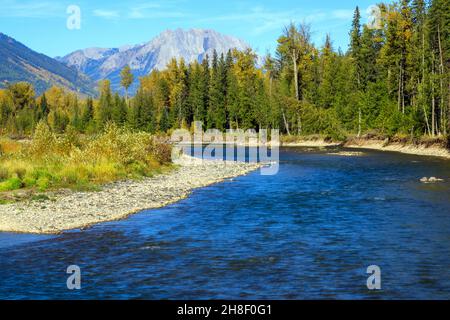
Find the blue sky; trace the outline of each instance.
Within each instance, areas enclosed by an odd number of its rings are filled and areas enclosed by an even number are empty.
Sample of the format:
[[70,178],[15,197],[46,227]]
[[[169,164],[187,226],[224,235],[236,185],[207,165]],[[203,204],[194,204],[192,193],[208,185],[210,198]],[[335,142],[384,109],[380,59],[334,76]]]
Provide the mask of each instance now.
[[[346,50],[348,43],[348,35],[354,8],[360,5],[364,23],[366,18],[365,10],[378,1],[366,0],[294,0],[259,1],[227,0],[164,0],[144,1],[138,0],[116,1],[99,0],[95,1],[79,0],[60,1],[48,0],[0,0],[0,31],[12,37],[39,52],[52,56],[64,55],[78,49],[89,47],[118,47],[124,45],[146,42],[166,29],[207,28],[238,37],[250,44],[260,55],[275,49],[276,41],[284,25],[290,22],[300,22],[305,21],[311,24],[313,33],[313,42],[321,45],[327,33],[331,34],[334,46]],[[81,11],[81,30],[70,30],[65,26],[69,15],[66,11],[69,5],[77,5]]]

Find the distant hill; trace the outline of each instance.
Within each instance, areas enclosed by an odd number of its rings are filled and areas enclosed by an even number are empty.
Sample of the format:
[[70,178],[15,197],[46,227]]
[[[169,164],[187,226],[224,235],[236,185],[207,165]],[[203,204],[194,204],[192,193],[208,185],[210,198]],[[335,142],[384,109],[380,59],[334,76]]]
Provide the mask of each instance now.
[[60,62],[43,54],[37,53],[14,39],[0,32],[0,88],[4,88],[7,84],[22,81],[26,81],[33,84],[37,94],[40,94],[52,86],[57,85],[81,94],[94,95],[96,86],[91,79],[76,70],[71,68]]
[[183,58],[187,62],[197,61],[201,62],[207,54],[211,57],[215,49],[219,54],[224,53],[231,49],[245,50],[250,47],[245,43],[236,38],[230,36],[224,35],[212,30],[195,29],[187,30],[178,29],[176,30],[167,30],[149,42],[142,44],[117,48],[90,48],[73,52],[61,58],[57,57],[58,60],[75,69],[80,72],[84,73],[96,81],[103,79],[107,79],[111,80],[113,90],[122,90],[120,86],[120,72],[127,63],[131,68],[136,79],[130,92],[135,90],[138,85],[138,77],[149,74],[152,70],[156,69],[160,70],[165,69],[172,58]]

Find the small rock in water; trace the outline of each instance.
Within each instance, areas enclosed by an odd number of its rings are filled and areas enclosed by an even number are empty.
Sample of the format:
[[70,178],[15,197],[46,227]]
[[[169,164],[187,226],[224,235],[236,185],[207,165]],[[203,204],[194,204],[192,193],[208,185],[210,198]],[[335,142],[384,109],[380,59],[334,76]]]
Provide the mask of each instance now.
[[431,183],[442,182],[445,180],[438,178],[434,177],[426,178],[428,177],[424,177],[420,179],[420,182],[425,183]]
[[364,154],[363,152],[359,152],[345,151],[341,151],[339,152],[329,153],[329,155],[346,156],[350,157],[355,156],[363,156]]

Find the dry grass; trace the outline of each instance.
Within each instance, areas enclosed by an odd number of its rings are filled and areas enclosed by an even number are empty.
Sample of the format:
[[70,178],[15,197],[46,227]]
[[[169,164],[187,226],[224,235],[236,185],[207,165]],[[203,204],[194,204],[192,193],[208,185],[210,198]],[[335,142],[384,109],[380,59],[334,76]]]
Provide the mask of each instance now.
[[134,133],[109,124],[103,133],[95,137],[83,137],[69,129],[65,134],[58,136],[51,132],[46,123],[40,123],[37,127],[32,142],[24,144],[5,139],[0,140],[2,154],[0,158],[0,192],[26,188],[41,191],[58,188],[70,188],[80,190],[92,189],[101,184],[122,179],[137,179],[147,176],[151,176],[170,166],[170,146],[159,141],[147,133]]
[[0,156],[3,155],[5,155],[17,153],[21,150],[22,146],[22,144],[16,141],[6,138],[0,138]]

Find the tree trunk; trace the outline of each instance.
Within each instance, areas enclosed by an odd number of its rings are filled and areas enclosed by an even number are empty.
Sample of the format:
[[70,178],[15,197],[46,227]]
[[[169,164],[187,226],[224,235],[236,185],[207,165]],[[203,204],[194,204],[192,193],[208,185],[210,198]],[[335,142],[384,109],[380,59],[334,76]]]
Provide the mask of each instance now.
[[445,119],[446,109],[444,95],[444,87],[443,83],[444,73],[444,68],[443,55],[441,42],[440,35],[440,27],[438,24],[438,44],[439,48],[440,64],[440,93],[441,97],[440,102],[440,109],[441,115],[440,122],[441,120],[440,126],[441,130],[446,134],[446,131],[447,133]]
[[446,121],[447,119],[446,135],[448,131],[449,133],[450,131],[450,119],[449,121],[450,117],[450,82],[449,84],[447,98],[448,98],[447,103],[448,108],[447,109],[447,114]]
[[292,56],[294,68],[294,74],[295,92],[297,101],[299,101],[299,94],[298,79],[298,75],[297,60],[297,56],[295,48],[292,53]]
[[401,66],[401,70],[400,75],[401,75],[400,79],[401,87],[401,96],[400,94],[401,101],[401,105],[402,113],[405,114],[405,106],[404,89],[404,70],[403,61],[402,59]]
[[[423,88],[425,81],[425,35],[422,29],[422,79],[421,84],[422,84],[420,96],[421,100],[421,105],[422,103],[426,123],[428,136],[431,136],[431,133],[429,121],[427,112],[426,103],[423,103],[424,95],[424,86]],[[418,81],[418,86],[420,83],[418,79]]]
[[[426,104],[422,103],[421,103],[423,107],[424,115],[426,124],[427,132],[428,135],[431,136],[431,132],[429,122],[428,116],[426,108]],[[423,99],[423,91],[424,91],[423,87],[419,90],[421,90],[420,95],[421,99]],[[418,81],[418,87],[420,84],[419,79]]]
[[269,81],[269,96],[271,99],[272,95],[272,92],[273,80],[272,76],[270,76]]
[[[435,135],[436,130],[435,119],[435,103],[434,86],[433,81],[431,81],[432,95],[432,137],[436,136]],[[433,77],[434,75],[434,70],[432,73]]]
[[128,88],[125,88],[125,98],[127,107],[129,107],[128,98]]
[[402,70],[400,65],[399,68],[399,72],[398,89],[398,110],[400,113],[401,107],[401,78]]
[[362,129],[361,125],[362,119],[362,113],[361,108],[359,108],[358,121],[358,136],[356,137],[360,138],[361,137]]
[[298,135],[300,136],[302,132],[302,125],[301,116],[302,115],[298,114]]
[[284,110],[283,109],[282,113],[285,126],[287,132],[290,137],[291,135],[289,128],[289,125],[286,118]]

